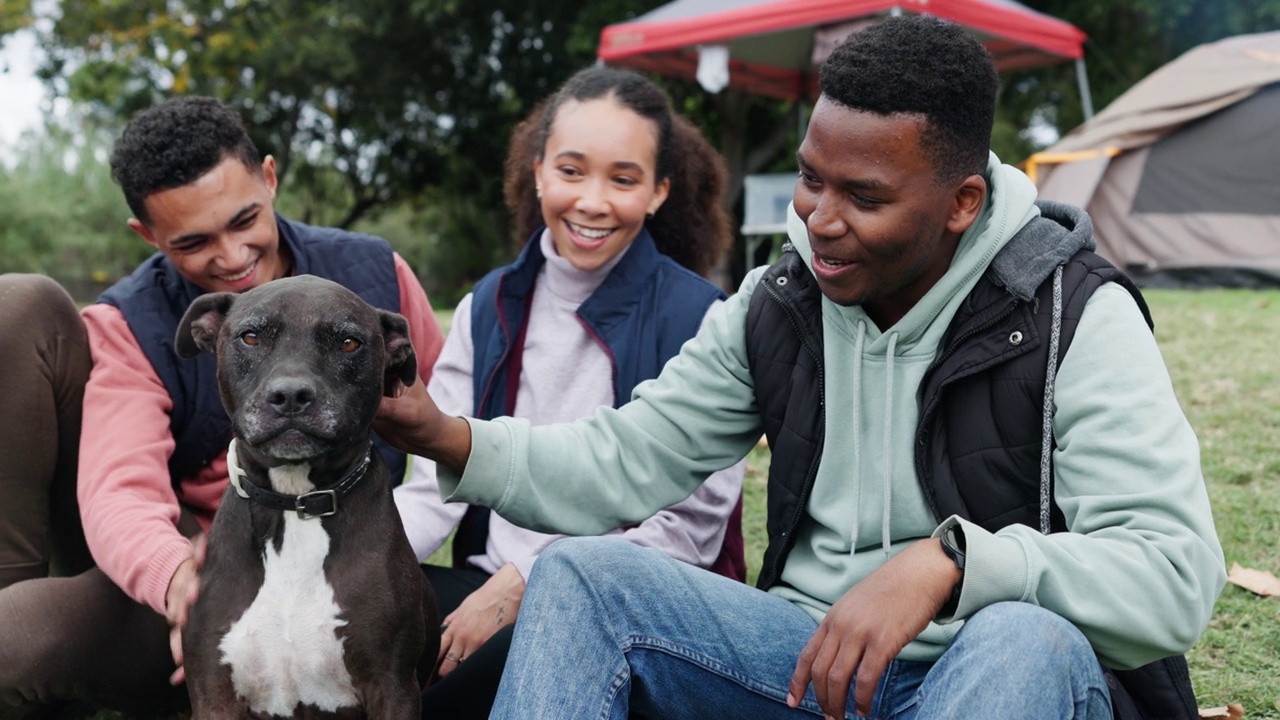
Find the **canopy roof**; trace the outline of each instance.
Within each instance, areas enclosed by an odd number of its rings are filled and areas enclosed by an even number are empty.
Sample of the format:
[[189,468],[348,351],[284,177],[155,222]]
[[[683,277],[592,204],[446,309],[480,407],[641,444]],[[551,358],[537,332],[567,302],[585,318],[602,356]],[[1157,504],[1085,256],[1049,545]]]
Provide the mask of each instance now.
[[[1082,58],[1085,34],[1072,24],[1032,10],[1013,0],[675,0],[629,22],[610,25],[603,30],[597,57],[608,63],[666,75],[693,78],[697,70],[699,45],[729,45],[731,85],[762,95],[793,100],[813,93],[812,69],[825,58],[823,30],[840,30],[837,26],[859,20],[867,20],[896,11],[926,13],[964,25],[974,32],[992,52],[1001,71],[1046,65]],[[826,39],[827,46],[857,27],[851,24],[839,37]]]

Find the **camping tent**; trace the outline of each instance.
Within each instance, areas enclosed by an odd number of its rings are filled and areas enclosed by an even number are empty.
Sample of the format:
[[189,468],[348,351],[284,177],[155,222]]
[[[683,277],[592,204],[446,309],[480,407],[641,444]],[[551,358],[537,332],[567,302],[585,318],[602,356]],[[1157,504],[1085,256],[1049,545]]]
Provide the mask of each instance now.
[[1075,60],[1086,97],[1082,59],[1085,34],[1070,23],[1039,13],[1013,0],[675,0],[630,21],[611,25],[603,30],[597,55],[601,61],[664,75],[693,79],[699,75],[699,63],[706,64],[708,50],[721,49],[710,57],[727,59],[728,85],[755,94],[790,100],[816,97],[815,69],[837,43],[867,21],[896,12],[927,13],[965,25],[985,43],[1002,71],[1035,67]]
[[1150,283],[1253,286],[1280,284],[1280,32],[1239,36],[1195,48],[1143,79],[1092,119],[1065,136],[1059,143],[1027,160],[1027,169],[1040,186],[1040,196],[1085,207],[1093,218],[1101,255]]

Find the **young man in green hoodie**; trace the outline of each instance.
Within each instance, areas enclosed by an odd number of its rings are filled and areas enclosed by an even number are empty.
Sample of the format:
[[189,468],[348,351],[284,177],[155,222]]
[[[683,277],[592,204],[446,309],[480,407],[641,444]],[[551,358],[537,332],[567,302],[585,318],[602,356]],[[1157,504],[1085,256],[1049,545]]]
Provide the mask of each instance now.
[[[789,235],[795,250],[773,267],[758,269],[655,380],[637,387],[630,404],[573,424],[532,428],[517,420],[482,422],[442,416],[419,387],[383,406],[383,432],[398,431],[402,445],[440,462],[442,489],[455,500],[488,505],[515,522],[543,531],[593,535],[643,518],[689,494],[708,474],[740,460],[764,432],[773,450],[768,489],[768,548],[756,590],[612,539],[571,539],[550,547],[534,568],[493,718],[662,717],[1108,718],[1113,714],[1107,668],[1136,668],[1186,651],[1204,629],[1226,577],[1199,465],[1197,441],[1178,405],[1139,294],[1119,272],[1093,254],[1090,220],[1075,208],[1036,203],[1034,185],[988,152],[997,78],[987,51],[956,25],[910,15],[886,20],[847,39],[821,68],[821,90],[802,144]],[[1189,688],[1158,672],[1137,681],[1186,705]]]

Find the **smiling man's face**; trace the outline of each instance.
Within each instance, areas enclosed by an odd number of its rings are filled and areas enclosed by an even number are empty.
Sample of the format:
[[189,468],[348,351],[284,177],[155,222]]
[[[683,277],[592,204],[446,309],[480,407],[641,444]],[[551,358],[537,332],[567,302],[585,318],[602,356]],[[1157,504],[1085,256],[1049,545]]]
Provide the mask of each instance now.
[[815,105],[808,129],[797,155],[800,170],[793,198],[795,211],[805,222],[812,250],[811,265],[822,294],[840,305],[861,305],[882,330],[897,321],[946,273],[962,233],[974,219],[971,206],[976,186],[979,204],[984,183],[977,175],[956,183],[942,183],[920,140],[927,121],[920,115],[905,113],[886,115],[848,108],[823,97]]
[[129,226],[155,248],[166,255],[183,277],[206,291],[243,292],[285,275],[290,268],[290,259],[280,245],[273,205],[277,183],[274,159],[267,156],[260,169],[250,168],[233,156],[228,156],[208,172],[187,185],[156,192],[146,197],[147,222],[130,219]]

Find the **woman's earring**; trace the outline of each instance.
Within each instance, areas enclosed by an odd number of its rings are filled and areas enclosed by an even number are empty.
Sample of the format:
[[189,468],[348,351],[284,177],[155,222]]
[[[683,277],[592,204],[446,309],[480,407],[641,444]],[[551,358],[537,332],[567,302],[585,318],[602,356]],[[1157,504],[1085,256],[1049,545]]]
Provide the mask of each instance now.
[[536,185],[535,190],[536,198],[539,200],[543,199],[542,198],[541,187]]
[[645,216],[647,221],[648,220],[652,220],[654,217],[655,213],[653,212],[647,212]]

